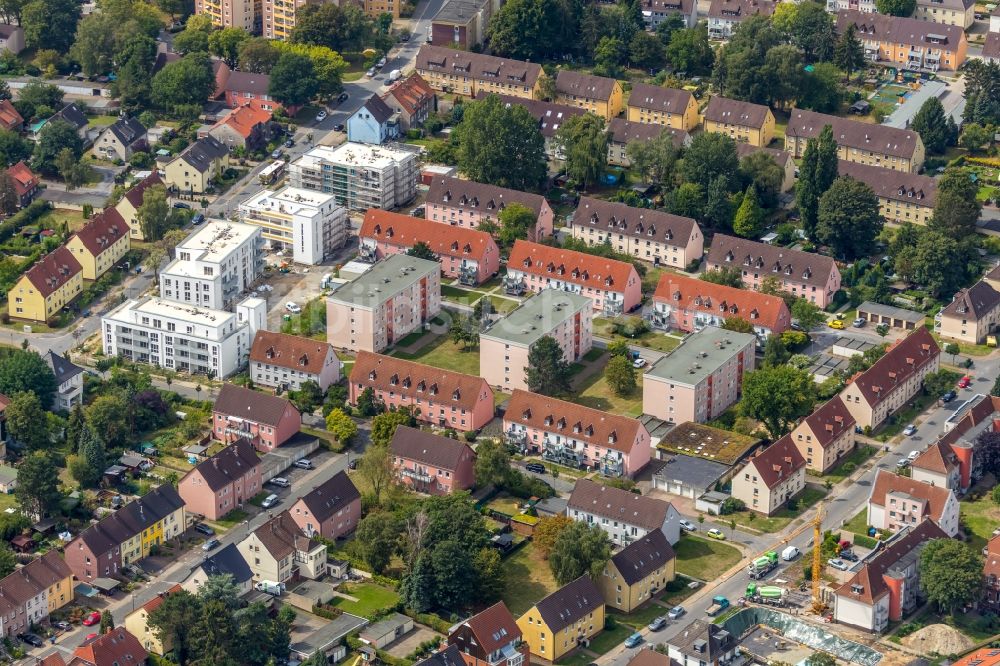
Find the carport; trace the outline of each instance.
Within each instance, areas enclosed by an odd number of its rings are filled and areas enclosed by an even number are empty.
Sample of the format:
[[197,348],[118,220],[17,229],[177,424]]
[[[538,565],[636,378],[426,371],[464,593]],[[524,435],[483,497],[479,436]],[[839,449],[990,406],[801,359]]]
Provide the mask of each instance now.
[[93,583],[93,587],[103,594],[108,595],[112,594],[116,588],[120,585],[119,581],[114,579],[101,577],[94,580]]

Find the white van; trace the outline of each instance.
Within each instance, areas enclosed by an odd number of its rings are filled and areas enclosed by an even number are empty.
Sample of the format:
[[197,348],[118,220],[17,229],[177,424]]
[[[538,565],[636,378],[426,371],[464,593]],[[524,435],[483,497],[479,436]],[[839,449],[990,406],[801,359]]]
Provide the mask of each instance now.
[[788,546],[782,551],[781,556],[782,560],[786,561],[790,561],[794,559],[800,555],[800,550],[796,547],[792,546]]

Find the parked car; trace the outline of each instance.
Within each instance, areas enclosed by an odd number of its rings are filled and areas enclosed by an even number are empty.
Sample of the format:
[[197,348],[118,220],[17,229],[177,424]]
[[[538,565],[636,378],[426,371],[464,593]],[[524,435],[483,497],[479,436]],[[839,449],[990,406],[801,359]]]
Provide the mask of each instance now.
[[540,463],[536,462],[530,462],[525,465],[525,469],[530,472],[538,474],[542,474],[546,473],[546,469],[544,465]]
[[220,543],[219,539],[215,538],[209,538],[202,546],[202,551],[209,551],[214,549],[218,547]]
[[346,101],[349,97],[349,94],[346,92],[342,92],[338,97],[338,103],[342,103]]
[[262,508],[268,509],[274,507],[279,501],[279,497],[275,494],[270,494],[261,504]]
[[686,531],[692,532],[697,531],[698,527],[690,521],[685,519],[679,521],[680,528]]
[[830,321],[826,324],[831,328],[837,330],[841,330],[845,328],[843,320],[835,319]]
[[286,303],[285,308],[288,312],[295,314],[297,313],[301,313],[302,309],[297,303],[291,301]]
[[722,531],[716,528],[712,528],[707,531],[708,536],[714,539],[721,540],[725,540],[725,536]]
[[213,528],[203,523],[197,523],[194,528],[195,531],[206,536],[214,536],[215,532]]
[[66,631],[71,630],[72,626],[69,622],[65,621],[58,621],[53,623],[53,626],[61,630]]
[[339,123],[333,126],[333,130],[337,132],[343,132],[345,131],[345,127],[343,124]]
[[376,75],[376,68],[372,67],[367,70],[366,75],[367,77],[372,78]]
[[914,461],[920,455],[920,451],[912,451],[908,454],[907,458],[910,462]]
[[92,611],[83,619],[82,624],[85,626],[92,626],[100,623],[101,617],[101,613],[97,611]]
[[633,648],[638,646],[642,644],[644,640],[642,635],[639,633],[632,633],[624,642],[624,646],[627,648]]
[[290,138],[285,141],[284,146],[286,148],[290,148],[294,146],[294,139]]
[[859,561],[859,557],[850,550],[842,550],[839,555],[839,558],[849,562],[855,562]]
[[44,647],[44,642],[38,635],[31,633],[24,633],[16,635],[18,639],[35,647]]
[[672,608],[668,612],[668,618],[672,620],[676,620],[685,614],[686,610],[681,606],[679,605]]
[[844,560],[837,558],[830,558],[827,563],[834,568],[842,571],[846,571],[849,569],[849,565]]
[[348,464],[348,468],[351,470],[356,470],[357,468],[357,459],[352,459]]
[[302,469],[310,470],[314,468],[313,463],[308,459],[303,458],[296,461],[292,464],[296,467]]
[[953,390],[950,390],[943,395],[942,394],[941,401],[944,403],[949,403],[957,397],[957,393]]
[[205,216],[201,213],[196,213],[191,220],[192,224],[196,226],[202,224],[205,220]]
[[316,116],[316,121],[319,122],[323,121],[327,116],[328,115],[326,111],[325,110],[321,110]]
[[852,326],[856,328],[860,328],[864,327],[866,323],[866,319],[862,318],[857,318],[852,321]]
[[375,66],[379,69],[382,69],[387,63],[387,59],[384,57],[382,57]]
[[633,365],[634,368],[643,368],[647,363],[646,359],[639,357],[634,360]]
[[906,458],[902,458],[904,459],[900,459],[896,464],[897,469],[903,469],[910,465],[910,460]]
[[85,642],[90,641],[97,638],[99,634],[95,633],[90,633],[84,638]]
[[651,631],[656,632],[661,630],[665,628],[667,624],[667,618],[664,616],[659,616],[650,623],[647,628]]
[[912,436],[918,430],[914,424],[909,424],[903,429],[903,434],[907,436]]
[[191,206],[189,204],[182,202],[175,202],[172,206],[177,209],[191,209]]
[[277,159],[281,158],[283,153],[282,152],[281,148],[278,148],[273,151],[272,150],[271,157],[273,159]]
[[290,487],[290,483],[287,478],[281,477],[274,477],[268,482],[271,484],[280,487],[285,488]]
[[964,389],[969,387],[971,383],[971,377],[967,375],[961,378],[957,384],[958,388]]

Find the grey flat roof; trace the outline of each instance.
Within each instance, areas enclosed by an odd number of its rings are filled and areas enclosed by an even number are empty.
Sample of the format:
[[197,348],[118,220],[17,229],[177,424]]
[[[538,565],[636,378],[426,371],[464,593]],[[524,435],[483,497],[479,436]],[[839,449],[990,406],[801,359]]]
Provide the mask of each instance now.
[[324,622],[321,627],[300,641],[294,642],[290,645],[290,649],[296,653],[308,657],[320,650],[324,651],[335,642],[340,642],[344,637],[359,628],[368,624],[368,620],[347,613],[343,614],[332,620]]
[[440,270],[439,262],[417,258],[404,254],[395,254],[375,264],[370,270],[351,281],[343,284],[330,294],[329,300],[365,307],[373,307],[388,300],[391,296],[410,287],[424,277]]
[[653,364],[646,375],[662,380],[688,385],[696,385],[707,377],[747,344],[756,344],[756,335],[724,330],[716,327],[708,326],[684,340],[672,353]]
[[662,460],[666,463],[654,476],[693,488],[700,493],[709,489],[725,474],[730,470],[729,466],[709,460],[683,455],[673,455]]
[[850,359],[825,353],[821,353],[808,369],[809,373],[824,379],[832,375],[839,370],[846,370]]
[[480,337],[499,340],[511,344],[528,347],[579,312],[591,308],[591,301],[588,297],[551,288],[547,288],[523,303],[504,318],[498,320],[488,329],[482,332]]
[[894,306],[886,305],[867,301],[858,306],[858,311],[870,312],[881,316],[885,316],[906,321],[919,322],[925,319],[925,315],[922,313]]
[[876,344],[872,342],[863,339],[843,336],[837,338],[832,346],[843,348],[861,353],[862,353],[876,346]]
[[443,22],[465,24],[486,5],[491,1],[489,0],[450,0],[444,4],[432,20],[432,22]]

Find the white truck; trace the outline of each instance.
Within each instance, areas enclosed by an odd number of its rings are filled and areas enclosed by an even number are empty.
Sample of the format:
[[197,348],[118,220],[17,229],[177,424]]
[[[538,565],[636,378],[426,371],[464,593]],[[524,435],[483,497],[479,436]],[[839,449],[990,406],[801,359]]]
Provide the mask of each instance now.
[[274,596],[280,596],[285,591],[286,587],[284,583],[263,580],[256,583],[254,587],[256,590]]
[[400,79],[402,75],[401,70],[395,69],[389,73],[388,80],[391,83],[396,81]]

